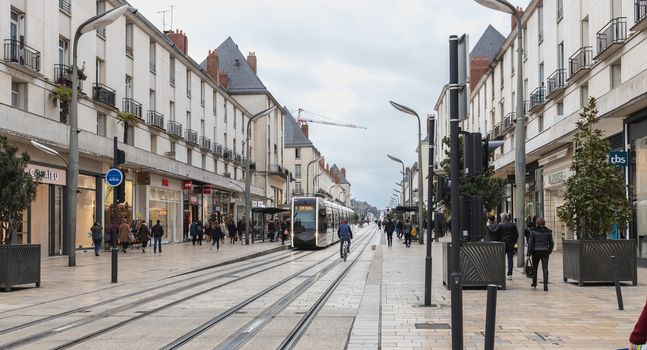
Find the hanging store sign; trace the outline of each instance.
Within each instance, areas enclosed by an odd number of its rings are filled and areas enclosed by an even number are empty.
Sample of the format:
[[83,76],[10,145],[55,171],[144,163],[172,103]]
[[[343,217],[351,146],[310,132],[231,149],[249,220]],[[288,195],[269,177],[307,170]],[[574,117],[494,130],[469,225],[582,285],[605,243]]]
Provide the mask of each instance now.
[[210,186],[206,185],[205,184],[202,188],[202,193],[205,194],[211,194],[212,190],[212,188]]
[[628,156],[626,151],[613,151],[611,152],[610,152],[608,157],[609,161],[611,164],[616,166],[617,167],[627,167],[628,165]]
[[188,198],[189,205],[190,204],[194,205],[198,204],[198,196],[193,194],[190,194]]
[[165,187],[169,187],[169,179],[166,178],[162,178],[161,181],[162,186]]
[[192,182],[193,181],[188,180],[190,181],[184,181],[183,185],[183,189],[186,190],[191,190],[193,185]]
[[53,168],[38,165],[28,164],[26,170],[34,179],[38,178],[39,182],[45,184],[66,185],[66,170]]

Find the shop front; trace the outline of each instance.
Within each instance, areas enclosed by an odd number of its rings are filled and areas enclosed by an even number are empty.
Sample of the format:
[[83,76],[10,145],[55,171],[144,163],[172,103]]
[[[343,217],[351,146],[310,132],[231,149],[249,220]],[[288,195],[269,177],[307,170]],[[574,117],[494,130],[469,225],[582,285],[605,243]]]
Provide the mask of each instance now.
[[633,221],[629,228],[629,238],[637,241],[637,249],[638,263],[642,266],[647,266],[647,109],[630,118],[625,121],[625,132],[628,137],[629,149],[629,188],[630,198],[634,205]]
[[163,241],[170,242],[178,242],[183,240],[182,225],[182,182],[157,175],[151,175],[151,183],[148,187],[148,216],[149,228],[156,224],[158,220],[164,229]]
[[564,224],[558,217],[557,212],[564,203],[564,186],[565,182],[572,173],[570,169],[572,156],[572,152],[570,147],[565,147],[554,152],[539,160],[539,164],[543,167],[543,188],[544,204],[543,209],[546,226],[552,230],[555,243],[555,249],[562,250],[562,241],[565,239],[572,239],[572,233],[569,234]]

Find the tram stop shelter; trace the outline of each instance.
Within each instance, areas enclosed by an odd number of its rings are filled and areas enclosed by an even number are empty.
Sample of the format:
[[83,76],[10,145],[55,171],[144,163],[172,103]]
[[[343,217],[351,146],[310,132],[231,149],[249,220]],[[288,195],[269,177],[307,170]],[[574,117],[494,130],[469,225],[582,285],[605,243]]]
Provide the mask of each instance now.
[[[267,207],[256,207],[252,209],[252,221],[253,225],[252,236],[252,244],[255,240],[259,240],[264,242],[267,237],[267,233],[266,225],[270,220],[274,220],[276,214],[282,213],[289,212],[289,208]],[[280,228],[277,228],[277,232],[278,232]]]

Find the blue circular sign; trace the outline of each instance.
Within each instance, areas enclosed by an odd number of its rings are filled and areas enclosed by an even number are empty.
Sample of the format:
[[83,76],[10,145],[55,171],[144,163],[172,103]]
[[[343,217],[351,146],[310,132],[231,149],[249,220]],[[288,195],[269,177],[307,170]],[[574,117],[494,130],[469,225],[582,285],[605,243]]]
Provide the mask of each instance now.
[[123,182],[123,174],[120,169],[114,168],[113,168],[109,170],[108,171],[105,176],[105,179],[109,186],[113,187],[117,187],[118,186]]

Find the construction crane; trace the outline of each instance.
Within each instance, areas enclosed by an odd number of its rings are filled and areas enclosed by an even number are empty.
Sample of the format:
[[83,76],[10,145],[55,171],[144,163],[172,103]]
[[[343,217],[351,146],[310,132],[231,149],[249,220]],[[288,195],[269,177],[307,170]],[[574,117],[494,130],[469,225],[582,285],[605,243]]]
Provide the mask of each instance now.
[[296,120],[299,126],[303,126],[304,124],[311,123],[315,123],[327,125],[346,127],[350,128],[367,129],[366,127],[361,126],[347,123],[343,123],[334,121],[319,120],[308,118],[302,117],[302,112],[308,113],[318,117],[323,118],[332,119],[327,117],[315,114],[316,113],[308,112],[301,108],[297,109],[297,116]]

